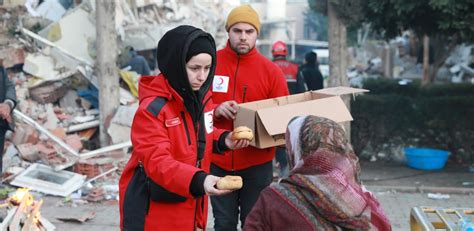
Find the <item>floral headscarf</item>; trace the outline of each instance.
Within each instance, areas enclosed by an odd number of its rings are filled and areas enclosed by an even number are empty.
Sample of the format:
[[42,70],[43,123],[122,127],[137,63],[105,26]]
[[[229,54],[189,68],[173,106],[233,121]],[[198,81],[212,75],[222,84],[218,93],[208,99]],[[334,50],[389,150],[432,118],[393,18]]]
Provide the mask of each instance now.
[[322,117],[312,116],[300,116],[290,121],[286,133],[286,142],[290,173],[288,178],[282,180],[277,188],[290,202],[304,214],[312,214],[309,218],[317,229],[330,230],[337,230],[338,228],[358,230],[391,230],[390,225],[377,200],[370,192],[366,191],[359,178],[360,170],[358,159],[346,137],[343,128],[334,121]]

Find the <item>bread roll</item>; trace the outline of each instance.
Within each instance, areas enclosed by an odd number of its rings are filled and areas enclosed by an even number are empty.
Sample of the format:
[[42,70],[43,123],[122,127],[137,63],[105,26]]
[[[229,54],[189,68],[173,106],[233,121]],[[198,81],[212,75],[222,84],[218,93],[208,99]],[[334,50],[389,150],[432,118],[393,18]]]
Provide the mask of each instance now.
[[241,126],[234,128],[234,129],[232,133],[232,139],[235,140],[245,139],[251,141],[254,137],[254,135],[251,129],[245,126]]
[[234,190],[242,188],[243,184],[242,178],[239,176],[235,176],[227,175],[219,180],[217,183],[217,188],[223,190]]

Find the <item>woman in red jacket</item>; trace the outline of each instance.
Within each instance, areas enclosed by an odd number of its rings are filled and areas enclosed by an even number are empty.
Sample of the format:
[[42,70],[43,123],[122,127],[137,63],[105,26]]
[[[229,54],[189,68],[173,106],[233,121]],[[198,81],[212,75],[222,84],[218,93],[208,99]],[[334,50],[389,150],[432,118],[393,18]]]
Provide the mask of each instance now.
[[166,33],[158,43],[158,61],[161,74],[157,76],[145,76],[140,79],[139,92],[140,105],[135,115],[132,128],[133,153],[119,181],[121,226],[121,230],[188,230],[205,229],[207,218],[207,195],[221,195],[231,192],[227,190],[219,190],[214,187],[219,177],[208,175],[210,164],[210,153],[248,146],[249,141],[242,140],[237,142],[232,141],[230,132],[214,129],[212,120],[213,116],[210,88],[215,70],[216,58],[215,42],[210,34],[191,26],[180,26]]

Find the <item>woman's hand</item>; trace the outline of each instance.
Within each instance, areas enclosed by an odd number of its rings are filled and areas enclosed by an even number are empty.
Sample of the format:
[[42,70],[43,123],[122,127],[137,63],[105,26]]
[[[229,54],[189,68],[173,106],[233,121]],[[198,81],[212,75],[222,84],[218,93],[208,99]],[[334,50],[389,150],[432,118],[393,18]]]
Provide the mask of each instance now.
[[228,148],[232,150],[237,149],[244,148],[249,146],[251,141],[245,139],[235,140],[234,140],[230,137],[232,137],[232,132],[228,133],[225,139],[225,143]]
[[236,114],[239,107],[238,106],[237,102],[233,100],[229,100],[231,101],[226,101],[222,103],[216,108],[214,114],[216,119],[217,118],[218,119],[222,117],[229,120],[234,120],[235,118],[235,114]]
[[233,191],[231,190],[221,190],[216,188],[215,186],[220,178],[221,177],[219,177],[212,175],[207,175],[204,181],[204,188],[206,195],[213,196],[224,195],[229,193]]

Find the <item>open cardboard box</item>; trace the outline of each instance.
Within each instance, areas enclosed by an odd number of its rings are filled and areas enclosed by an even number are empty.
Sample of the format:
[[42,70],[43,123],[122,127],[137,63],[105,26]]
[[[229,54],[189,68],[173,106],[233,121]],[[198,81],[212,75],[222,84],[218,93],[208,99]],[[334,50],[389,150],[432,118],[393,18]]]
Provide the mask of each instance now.
[[285,144],[284,137],[288,123],[293,117],[303,115],[315,115],[331,119],[338,123],[353,120],[352,116],[339,95],[353,94],[367,92],[369,90],[346,87],[334,87],[292,95],[270,99],[263,100],[240,104],[240,108],[234,121],[234,127],[241,126],[246,126],[253,130],[256,137],[252,140],[251,145],[258,148],[266,148]]

